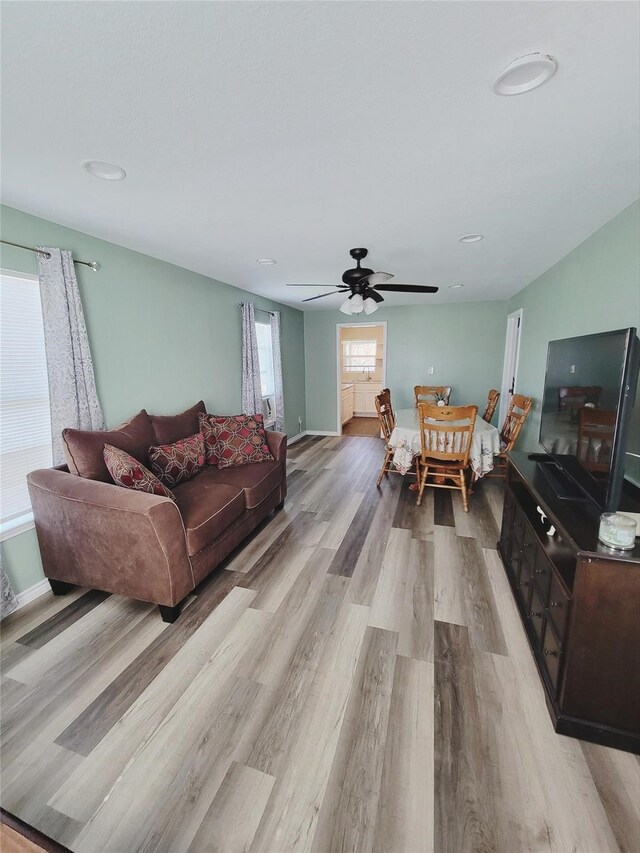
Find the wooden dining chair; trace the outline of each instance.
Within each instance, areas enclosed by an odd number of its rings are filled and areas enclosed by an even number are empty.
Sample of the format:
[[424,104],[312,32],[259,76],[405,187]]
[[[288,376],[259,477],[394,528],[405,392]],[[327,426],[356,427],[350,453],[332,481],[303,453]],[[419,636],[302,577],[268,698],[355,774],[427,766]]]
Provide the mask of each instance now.
[[[390,445],[390,440],[395,424],[395,419],[391,405],[390,393],[389,389],[383,389],[383,391],[375,397],[375,404],[377,413],[381,428],[382,435],[385,445],[385,454],[382,466],[377,481],[376,486],[380,486],[383,476],[389,473],[394,473],[401,474],[402,472],[395,468],[392,463],[393,457],[396,449]],[[408,474],[413,474],[413,471],[409,471]]]
[[610,467],[610,459],[614,436],[616,417],[616,411],[598,409],[589,406],[585,406],[578,411],[578,441],[576,455],[583,467],[595,475],[608,472]]
[[424,489],[427,485],[437,488],[456,489],[461,491],[464,511],[468,513],[468,487],[466,481],[472,440],[478,409],[476,405],[459,407],[440,407],[419,402],[418,411],[421,441],[421,452],[418,458],[418,468],[419,472],[417,505],[421,504]]
[[484,414],[482,415],[482,419],[488,423],[491,423],[498,402],[501,394],[495,389],[491,389],[488,393],[487,403]]
[[436,398],[441,395],[446,406],[449,406],[451,392],[452,390],[451,386],[424,386],[416,385],[414,388],[415,402],[416,408],[421,401],[430,404],[436,403]]
[[391,394],[389,388],[385,388],[377,395],[381,403],[388,407],[393,422],[395,423],[395,413],[394,413],[391,401]]
[[507,455],[514,447],[533,404],[533,398],[529,398],[519,394],[513,394],[505,420],[500,433],[501,452],[494,457],[494,467],[487,476],[506,477]]

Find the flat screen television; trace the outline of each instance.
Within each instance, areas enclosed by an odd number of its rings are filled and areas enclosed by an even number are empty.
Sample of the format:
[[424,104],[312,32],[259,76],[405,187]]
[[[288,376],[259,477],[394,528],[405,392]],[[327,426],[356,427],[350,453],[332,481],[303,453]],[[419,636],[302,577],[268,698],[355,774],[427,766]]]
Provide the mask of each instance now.
[[593,501],[602,511],[616,511],[619,507],[625,475],[631,484],[640,487],[640,400],[634,409],[639,370],[640,346],[635,327],[549,342],[539,440],[549,457],[539,465],[560,498]]

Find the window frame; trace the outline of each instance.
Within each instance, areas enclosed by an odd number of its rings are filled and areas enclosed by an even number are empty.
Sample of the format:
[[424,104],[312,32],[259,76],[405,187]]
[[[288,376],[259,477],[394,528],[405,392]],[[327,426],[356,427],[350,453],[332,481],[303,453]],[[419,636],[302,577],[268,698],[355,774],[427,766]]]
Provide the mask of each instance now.
[[258,327],[262,326],[269,330],[268,336],[270,348],[271,368],[271,377],[273,384],[273,390],[269,393],[263,393],[262,382],[262,367],[261,370],[261,392],[263,401],[270,399],[273,401],[273,405],[270,419],[264,421],[264,428],[274,426],[276,419],[275,382],[275,372],[273,342],[273,333],[270,320],[267,321],[256,318],[254,322],[256,333],[256,337],[258,345],[258,354],[260,357],[260,345],[258,339]]
[[[33,510],[31,506],[28,511],[20,515],[8,520],[3,523],[0,520],[0,542],[3,542],[30,530],[35,528]],[[39,286],[39,279],[38,275],[8,268],[0,267],[0,276],[5,276],[24,280],[26,282]]]

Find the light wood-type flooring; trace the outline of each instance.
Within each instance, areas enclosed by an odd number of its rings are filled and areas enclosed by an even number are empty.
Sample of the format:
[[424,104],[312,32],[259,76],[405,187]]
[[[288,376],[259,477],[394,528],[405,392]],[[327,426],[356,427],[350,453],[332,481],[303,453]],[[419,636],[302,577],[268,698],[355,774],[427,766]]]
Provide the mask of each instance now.
[[163,624],[154,606],[82,589],[60,599],[47,595],[2,623],[2,806],[72,850],[90,853],[150,851],[263,851],[375,851],[379,853],[553,851],[557,853],[598,853],[640,850],[640,764],[637,757],[554,734],[535,667],[496,549],[501,498],[500,481],[481,481],[464,514],[459,494],[430,489],[418,509],[407,478],[390,475],[377,491],[374,481],[384,453],[380,439],[351,437],[305,439],[289,449],[289,495],[285,506],[197,590],[175,625]]

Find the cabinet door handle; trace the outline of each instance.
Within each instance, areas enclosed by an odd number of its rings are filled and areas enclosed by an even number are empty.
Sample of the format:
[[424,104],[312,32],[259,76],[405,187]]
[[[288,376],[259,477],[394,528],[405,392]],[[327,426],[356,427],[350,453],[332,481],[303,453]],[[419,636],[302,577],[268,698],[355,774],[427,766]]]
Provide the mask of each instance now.
[[546,574],[548,570],[544,569],[535,569],[535,574],[542,575]]
[[544,652],[545,656],[549,656],[556,657],[558,656],[558,652],[554,650],[544,649]]
[[562,607],[562,602],[552,601],[551,601],[549,605],[549,607]]
[[527,586],[531,583],[530,582],[529,580],[525,581],[522,581],[520,584],[520,586]]
[[531,610],[529,614],[530,618],[537,617],[541,618],[543,616],[543,612],[538,612]]

